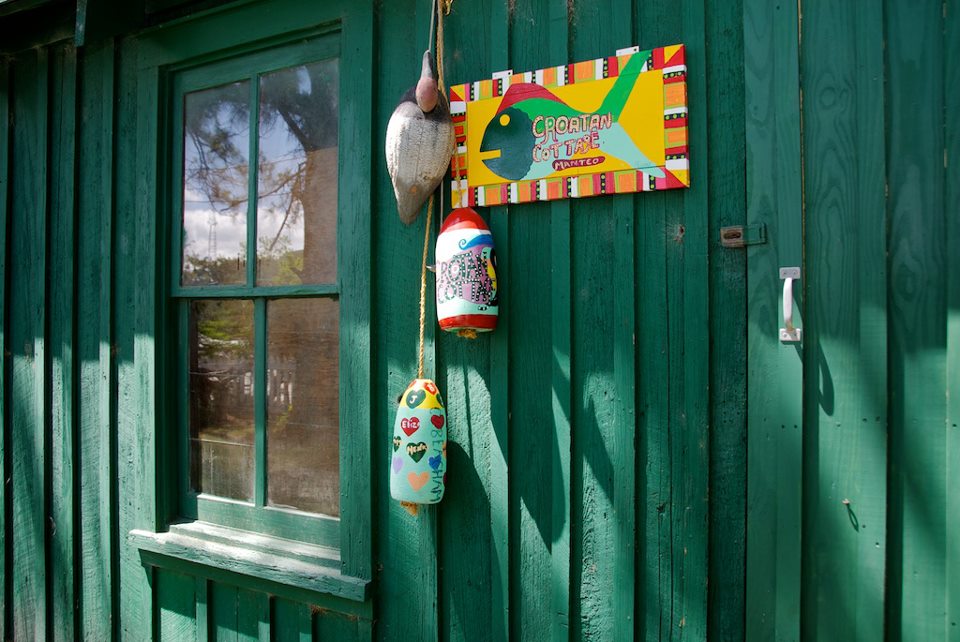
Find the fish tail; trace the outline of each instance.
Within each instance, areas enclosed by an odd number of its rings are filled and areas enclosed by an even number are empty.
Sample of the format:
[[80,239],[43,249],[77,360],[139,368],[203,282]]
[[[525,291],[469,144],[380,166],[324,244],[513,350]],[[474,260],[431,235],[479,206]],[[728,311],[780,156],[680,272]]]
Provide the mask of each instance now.
[[619,117],[635,85],[646,58],[641,51],[629,57],[626,65],[621,69],[614,84],[609,91],[599,109],[598,113],[604,114],[611,113],[615,122]]

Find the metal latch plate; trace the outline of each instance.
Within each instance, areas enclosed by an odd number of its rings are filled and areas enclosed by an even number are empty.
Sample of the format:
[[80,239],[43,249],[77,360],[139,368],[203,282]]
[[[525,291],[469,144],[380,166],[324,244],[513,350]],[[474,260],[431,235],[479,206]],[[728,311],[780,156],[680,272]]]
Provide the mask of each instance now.
[[731,248],[740,248],[745,246],[762,244],[766,243],[766,228],[764,223],[742,226],[730,226],[721,228],[720,233],[720,239],[722,247]]

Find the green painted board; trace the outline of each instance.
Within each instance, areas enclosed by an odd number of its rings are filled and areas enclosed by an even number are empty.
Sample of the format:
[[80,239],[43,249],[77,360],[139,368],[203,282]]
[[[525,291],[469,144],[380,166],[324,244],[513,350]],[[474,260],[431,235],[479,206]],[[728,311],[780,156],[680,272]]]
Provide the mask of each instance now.
[[310,607],[304,604],[300,604],[279,598],[272,598],[270,605],[270,616],[271,620],[270,633],[271,642],[309,642],[313,639]]
[[949,625],[945,618],[946,574],[944,563],[948,544],[956,541],[956,534],[947,532],[947,512],[948,478],[945,425],[947,381],[946,220],[957,215],[945,209],[943,104],[947,89],[944,85],[943,6],[932,3],[914,8],[886,1],[885,16],[887,119],[887,176],[908,178],[889,182],[889,197],[887,202],[890,335],[889,382],[890,416],[890,493],[887,634],[896,639],[942,639]]
[[[420,266],[426,220],[426,205],[413,225],[403,226],[396,213],[395,197],[386,172],[382,145],[374,146],[378,180],[374,184],[374,244],[381,265],[391,265],[390,269],[374,271],[372,286],[377,295],[377,310],[391,313],[374,315],[373,332],[375,338],[373,382],[373,460],[377,508],[377,547],[375,553],[376,580],[379,587],[376,635],[378,639],[436,639],[439,630],[437,598],[436,512],[443,507],[422,507],[414,517],[389,496],[389,436],[396,414],[398,397],[417,373]],[[386,39],[381,43],[380,54],[383,59],[395,61],[391,73],[381,81],[374,110],[375,140],[384,141],[386,125],[399,97],[414,83],[419,74],[420,57],[429,40],[430,1],[418,0],[413,6],[383,5],[379,14],[381,29],[410,35],[410,39]],[[435,378],[433,332],[433,297],[427,295],[424,375]],[[410,590],[431,598],[410,601]],[[436,230],[439,214],[434,210],[432,224]]]
[[83,573],[79,577],[80,626],[84,636],[100,639],[110,635],[113,625],[115,589],[113,567],[115,524],[113,517],[114,481],[112,412],[111,303],[113,152],[112,140],[114,47],[109,43],[99,47],[88,47],[81,72],[80,116],[85,126],[80,130],[79,183],[86,187],[78,192],[77,267],[78,290],[86,294],[77,300],[77,353],[79,361],[79,396],[78,453],[82,464],[79,472],[80,498],[79,532],[82,568],[97,570]]
[[[154,585],[156,610],[155,616],[156,628],[156,640],[193,640],[198,637],[197,622],[197,608],[196,579],[191,576],[169,571],[158,571]],[[143,635],[142,631],[135,634],[139,636]]]
[[[743,72],[740,56],[712,56],[707,89],[706,106],[708,123],[724,123],[708,127],[709,211],[710,319],[712,339],[710,357],[710,471],[709,475],[710,543],[708,577],[708,639],[743,640],[745,633],[744,578],[745,574],[746,440],[746,251],[723,248],[717,241],[720,227],[744,224],[746,216],[744,171]],[[711,3],[706,8],[707,39],[712,49],[731,52],[743,50],[742,1]]]
[[[456,591],[439,591],[440,640],[472,640],[476,631],[489,630],[496,636],[505,613],[492,607],[493,595],[498,586],[492,577],[495,531],[500,525],[492,521],[492,505],[497,487],[505,488],[505,467],[496,469],[493,463],[501,456],[494,432],[495,411],[503,386],[502,378],[492,377],[494,343],[507,326],[501,295],[498,326],[493,335],[483,334],[473,341],[440,331],[437,341],[437,360],[440,365],[438,386],[445,392],[448,433],[448,470],[457,472],[448,476],[447,489],[439,515],[438,569],[440,586],[458,586]],[[496,70],[490,59],[486,38],[472,37],[478,31],[487,34],[506,25],[494,25],[493,1],[474,3],[469,9],[475,18],[469,22],[451,17],[446,19],[445,35],[447,43],[456,43],[460,56],[446,56],[445,79],[448,84],[456,83],[482,69]],[[505,242],[493,229],[496,221],[503,222],[504,210],[481,210],[494,232],[498,282],[504,282]],[[462,14],[468,7],[455,6],[453,11]],[[432,283],[427,287],[432,294]]]
[[[946,488],[951,489],[960,488],[960,395],[949,392],[960,390],[960,217],[949,214],[960,211],[960,95],[955,91],[945,91],[945,156],[948,160],[945,169],[945,196],[944,209],[946,226],[945,233],[947,265],[946,291],[947,295],[946,388],[948,392],[945,426],[947,433],[947,471]],[[945,558],[946,578],[946,639],[955,642],[960,641],[960,549],[955,545],[947,547]],[[960,85],[960,7],[953,3],[946,8],[944,35],[944,88],[951,88]],[[946,513],[947,517],[946,532],[952,534],[960,533],[960,493],[952,492],[947,495]]]
[[[10,181],[9,162],[12,132],[9,126],[10,98],[12,94],[7,60],[0,62],[0,274],[5,278],[0,278],[0,301],[6,301],[7,292],[6,279],[8,264],[7,258]],[[3,352],[0,358],[0,405],[0,470],[5,478],[9,477],[8,455],[10,444],[6,427],[11,409],[7,394],[9,377],[7,356],[9,335],[7,328],[9,313],[5,305],[0,305],[0,348]],[[7,525],[8,521],[6,506],[9,493],[5,484],[0,484],[0,533],[4,542],[4,553],[0,558],[0,592],[5,606],[13,603],[9,591],[11,573]],[[7,639],[11,609],[5,607],[0,615],[0,638]]]
[[[144,175],[149,164],[150,153],[146,151],[148,141],[156,139],[155,130],[149,130],[149,111],[135,108],[139,101],[155,105],[157,84],[148,77],[138,86],[136,63],[139,51],[135,39],[124,44],[119,79],[117,126],[123,131],[136,132],[137,136],[120,136],[116,146],[117,185],[127,187],[116,192],[114,322],[117,359],[117,437],[118,461],[122,462],[121,502],[118,507],[118,529],[124,543],[128,532],[137,528],[154,530],[158,524],[157,514],[163,510],[156,489],[156,457],[153,452],[158,441],[151,431],[141,429],[156,422],[155,396],[164,392],[154,388],[166,379],[155,375],[154,345],[166,339],[157,330],[152,295],[157,280],[150,270],[136,269],[156,260],[156,238],[152,212],[148,205],[154,196]],[[120,557],[119,583],[120,633],[125,636],[136,636],[151,628],[153,620],[151,571],[145,568],[135,547],[124,544],[118,552]]]
[[[802,629],[818,639],[882,639],[886,543],[887,433],[886,375],[887,343],[884,181],[883,24],[880,2],[849,5],[815,1],[805,5],[801,57],[804,99],[805,194],[805,236],[807,315],[805,334],[809,366],[805,370],[804,499]],[[844,616],[838,618],[837,605],[842,605]]]
[[[682,474],[674,476],[674,489],[680,491],[678,506],[683,510],[674,513],[674,572],[676,581],[674,612],[675,639],[705,640],[707,633],[707,600],[710,394],[709,369],[710,336],[702,330],[709,325],[709,286],[708,237],[716,238],[716,232],[709,229],[709,185],[712,181],[708,164],[707,111],[703,108],[690,111],[688,125],[690,144],[701,151],[690,159],[690,174],[698,179],[682,196],[683,221],[671,240],[672,227],[667,225],[668,247],[682,254],[682,273],[678,279],[682,292],[682,303],[669,311],[671,325],[681,310],[683,325],[675,339],[671,328],[671,352],[675,346],[683,346],[679,372],[671,365],[671,379],[676,375],[682,388],[683,407],[678,411],[679,433],[671,427],[675,445],[680,444],[675,459],[682,465]],[[687,43],[687,90],[689,104],[708,105],[707,76],[704,72],[713,56],[708,45],[703,3],[686,1],[681,8],[682,29],[680,38],[668,40]]]
[[11,310],[9,321],[11,361],[9,392],[11,404],[10,446],[12,505],[12,576],[8,580],[12,585],[13,637],[20,639],[44,639],[48,629],[46,618],[35,616],[47,610],[46,525],[47,467],[50,463],[46,449],[47,427],[45,372],[46,355],[45,328],[47,201],[44,182],[48,161],[46,120],[31,118],[31,114],[47,112],[49,63],[46,50],[38,49],[13,64],[13,117],[19,122],[12,139],[12,195],[9,282],[9,300],[18,302]]
[[[746,113],[746,156],[747,224],[766,224],[770,243],[748,248],[748,429],[746,602],[748,609],[746,640],[791,640],[799,638],[801,561],[802,409],[802,344],[780,344],[777,328],[782,327],[780,267],[802,267],[802,233],[798,57],[797,44],[798,14],[794,5],[744,0],[744,54]],[[798,328],[804,283],[802,279],[794,291],[794,318]]]
[[50,341],[51,423],[51,518],[53,525],[51,536],[51,572],[54,639],[74,639],[77,614],[74,589],[76,573],[74,562],[75,437],[74,374],[75,370],[73,309],[76,295],[74,270],[76,137],[76,50],[67,44],[53,50],[52,58],[50,197],[51,246],[49,252],[50,272],[58,277],[51,279],[49,336]]

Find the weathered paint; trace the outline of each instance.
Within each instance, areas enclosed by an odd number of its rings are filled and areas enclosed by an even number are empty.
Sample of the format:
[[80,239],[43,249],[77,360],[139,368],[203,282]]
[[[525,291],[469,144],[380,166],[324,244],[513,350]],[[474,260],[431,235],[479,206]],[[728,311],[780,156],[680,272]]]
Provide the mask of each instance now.
[[[960,606],[960,560],[950,535],[958,523],[958,395],[960,367],[960,218],[958,103],[960,19],[953,3],[908,13],[892,1],[852,6],[820,0],[805,2],[802,25],[790,4],[533,0],[456,1],[447,22],[447,83],[593,57],[628,44],[686,43],[690,77],[692,186],[689,191],[503,207],[481,211],[497,241],[501,317],[497,331],[469,342],[427,327],[427,370],[447,396],[450,475],[443,503],[411,516],[389,498],[388,439],[397,395],[415,375],[417,322],[416,285],[423,228],[398,225],[380,143],[397,98],[416,76],[429,24],[429,0],[369,4],[349,16],[363,25],[341,50],[355,61],[356,81],[375,87],[372,102],[348,106],[352,135],[368,126],[371,140],[354,139],[343,215],[372,221],[353,242],[375,248],[380,262],[352,256],[344,286],[378,294],[354,302],[368,323],[350,328],[356,386],[371,387],[370,399],[353,399],[348,410],[370,429],[342,450],[342,458],[369,460],[370,477],[345,490],[343,512],[369,516],[341,538],[346,573],[373,580],[366,603],[304,591],[193,561],[140,553],[130,531],[160,531],[177,512],[162,484],[173,465],[171,375],[160,351],[172,340],[157,259],[167,255],[156,227],[157,125],[142,107],[160,104],[160,74],[135,63],[157,55],[155,36],[44,44],[0,59],[0,270],[3,359],[2,431],[3,637],[217,639],[794,639],[954,639]],[[800,357],[777,342],[780,260],[803,262],[804,374],[787,381],[779,362]],[[720,225],[765,222],[772,242],[746,251],[719,248]],[[185,20],[183,45],[198,51],[236,40],[237,30],[195,31]],[[282,18],[290,31],[305,27],[292,13]],[[253,20],[230,23],[256,37]]]

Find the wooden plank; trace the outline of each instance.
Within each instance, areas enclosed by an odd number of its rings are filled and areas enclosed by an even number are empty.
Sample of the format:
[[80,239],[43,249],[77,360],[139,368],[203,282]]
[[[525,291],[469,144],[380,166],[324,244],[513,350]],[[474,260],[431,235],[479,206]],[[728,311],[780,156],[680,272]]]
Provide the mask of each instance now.
[[113,538],[115,533],[111,501],[116,468],[111,457],[114,431],[111,424],[112,370],[111,348],[112,246],[113,91],[114,49],[111,43],[87,48],[81,75],[80,116],[84,124],[80,132],[79,184],[85,187],[78,194],[78,291],[83,293],[77,304],[79,375],[79,454],[80,462],[79,533],[82,556],[79,566],[80,627],[84,636],[102,640],[111,634],[114,612]]
[[[478,631],[490,631],[493,637],[506,613],[491,608],[492,594],[498,587],[491,580],[494,530],[498,527],[491,520],[492,488],[504,483],[491,468],[491,461],[498,449],[494,435],[495,386],[505,389],[506,377],[504,370],[498,373],[491,369],[493,342],[505,332],[502,296],[498,326],[493,335],[483,334],[474,340],[464,339],[453,333],[440,332],[438,339],[438,384],[443,391],[446,403],[448,435],[447,452],[447,488],[439,515],[438,571],[440,587],[456,587],[456,590],[441,590],[438,596],[439,606],[440,638],[447,640],[473,640]],[[500,68],[492,65],[487,45],[493,26],[492,0],[471,3],[469,10],[454,5],[453,11],[445,20],[445,40],[459,55],[445,55],[445,81],[450,85],[487,75]],[[498,281],[504,283],[500,260],[503,256],[502,239],[494,233]],[[506,212],[481,209],[480,216],[489,213],[488,224],[494,229],[495,221],[506,216]],[[451,209],[447,207],[440,212],[441,220]],[[434,295],[432,283],[428,287],[429,297]]]
[[348,642],[365,639],[360,629],[360,620],[329,611],[315,611],[313,615],[313,639],[319,642]]
[[46,268],[48,206],[45,188],[48,168],[47,129],[49,67],[47,49],[39,49],[18,59],[13,74],[13,116],[17,124],[14,131],[12,153],[12,223],[10,289],[11,313],[10,324],[12,361],[11,376],[12,427],[11,432],[13,571],[12,583],[13,637],[20,639],[44,639],[47,633],[46,554],[47,481],[45,471],[49,462],[46,446],[47,431],[45,370]]
[[[570,625],[574,639],[632,640],[635,602],[635,343],[634,195],[571,201],[572,245],[554,256],[554,275],[563,264],[562,278],[571,280],[563,306],[572,311],[572,340],[567,336],[571,365],[572,385],[566,401],[571,409],[572,431],[564,436],[572,442],[570,490],[566,500],[571,504],[572,576],[569,589],[574,601]],[[634,44],[632,13],[627,3],[612,1],[575,5],[569,21],[577,27],[569,60],[578,61],[602,57]]]
[[50,313],[51,444],[51,566],[53,633],[55,639],[74,639],[77,614],[74,595],[75,573],[75,518],[74,511],[75,489],[75,388],[74,331],[75,275],[74,267],[75,223],[76,84],[77,80],[76,49],[65,45],[54,49],[52,87],[50,196],[51,200],[51,226],[50,271],[57,277],[51,280]]
[[[951,489],[960,488],[960,395],[952,392],[960,389],[960,218],[954,214],[960,211],[960,92],[944,91],[945,105],[945,199],[944,206],[947,267],[946,271],[947,315],[946,373],[947,411],[945,426],[947,433],[947,471],[946,488]],[[954,545],[947,547],[945,558],[946,578],[946,639],[956,642],[960,639],[960,548]],[[944,33],[944,88],[960,87],[960,6],[953,2],[946,6]],[[946,532],[954,535],[960,531],[960,493],[952,492],[947,495],[946,517]]]
[[[758,0],[744,0],[744,46],[747,160],[747,224],[767,224],[769,244],[748,248],[748,441],[747,556],[746,602],[750,610],[746,630],[747,640],[799,639],[801,551],[802,354],[796,345],[779,344],[778,329],[781,325],[779,267],[802,267],[802,233],[798,57],[797,45],[798,7],[789,3],[776,5]],[[794,321],[801,328],[800,322],[802,281],[795,290]]]
[[[886,251],[884,192],[883,25],[880,2],[843,5],[815,0],[805,4],[801,55],[804,99],[803,121],[805,169],[807,296],[810,303],[804,338],[813,359],[805,374],[804,512],[805,516],[802,630],[819,639],[883,639],[883,604],[886,543],[886,344]],[[843,605],[844,617],[837,618],[836,605]]]
[[950,627],[945,616],[946,574],[944,563],[947,545],[956,538],[947,532],[947,481],[946,382],[946,219],[957,215],[944,209],[944,132],[943,128],[944,76],[943,4],[933,3],[907,7],[895,2],[885,2],[885,14],[888,181],[888,248],[890,333],[889,375],[890,401],[890,499],[888,581],[888,637],[911,639],[941,639]]
[[[582,555],[581,530],[572,531],[572,523],[583,524],[581,503],[572,501],[573,496],[582,492],[582,469],[578,481],[573,480],[582,464],[573,448],[573,427],[576,420],[573,405],[575,380],[572,369],[573,347],[573,303],[571,291],[575,286],[573,266],[571,204],[567,199],[549,203],[550,229],[550,334],[553,360],[551,369],[553,454],[551,464],[552,501],[550,507],[551,532],[550,560],[551,608],[551,639],[556,642],[571,639],[571,634],[580,631],[581,617],[581,573],[578,560]],[[548,3],[548,48],[550,65],[558,65],[570,62],[569,40],[573,5],[554,0]],[[541,63],[529,68],[546,66]]]
[[4,543],[4,553],[0,557],[0,639],[6,639],[12,635],[8,624],[11,614],[12,598],[10,591],[11,550],[8,527],[9,486],[5,480],[10,479],[9,459],[10,443],[10,420],[9,355],[11,351],[9,344],[7,297],[7,251],[9,240],[10,169],[9,162],[12,133],[10,114],[10,102],[12,91],[8,61],[0,59],[0,393],[0,470],[4,480],[0,485],[0,535]]
[[[638,468],[636,476],[637,538],[636,639],[669,639],[671,635],[673,582],[674,578],[671,572],[673,505],[672,493],[671,420],[668,404],[670,397],[670,337],[668,331],[668,309],[667,248],[670,237],[667,223],[668,203],[678,198],[677,193],[642,194],[636,198],[635,232],[636,275],[635,282],[636,318],[639,324],[636,364],[637,394]],[[635,3],[636,21],[636,43],[643,47],[653,47],[677,41],[679,37],[678,16],[674,7],[665,3]]]
[[[269,639],[269,599],[266,594],[238,587],[236,598],[236,629],[238,642],[253,642],[261,639],[262,632],[266,630]],[[217,582],[216,587],[224,586]]]
[[309,642],[312,638],[312,625],[310,608],[306,605],[275,597],[271,602],[271,639],[275,642]]
[[[371,290],[377,293],[377,309],[390,313],[373,315],[375,368],[373,374],[374,426],[393,426],[400,396],[417,372],[420,267],[426,212],[425,206],[416,222],[407,227],[399,222],[393,190],[386,172],[379,171],[374,194],[374,211],[381,213],[375,218],[373,246],[377,248],[378,263],[391,266],[389,270],[375,270]],[[379,440],[373,448],[379,500],[377,520],[378,617],[376,634],[379,639],[436,639],[440,627],[437,612],[436,508],[422,506],[414,517],[389,496],[390,453],[387,433],[378,430]],[[399,98],[418,79],[423,51],[429,40],[430,1],[417,0],[413,3],[392,3],[382,5],[379,12],[379,33],[410,34],[405,38],[385,38],[380,40],[380,60],[391,60],[389,73],[380,74],[375,120],[377,128],[374,140],[384,141],[386,126]],[[376,144],[374,168],[383,168],[385,164],[382,145]],[[428,297],[426,317],[430,333],[434,324],[432,297]],[[432,341],[427,333],[427,358],[432,359]],[[434,376],[433,363],[426,364],[426,376]],[[411,590],[423,598],[411,601]]]
[[238,623],[241,614],[241,610],[238,600],[238,587],[216,582],[210,582],[208,596],[209,600],[207,615],[210,634],[209,637],[217,642],[237,642],[240,638],[240,633]]
[[354,72],[342,74],[340,149],[352,150],[350,154],[342,154],[340,194],[343,200],[339,210],[338,228],[341,232],[338,272],[344,294],[340,301],[342,317],[348,322],[340,324],[342,335],[340,345],[350,348],[341,352],[341,389],[348,393],[340,398],[341,425],[349,426],[348,432],[341,431],[340,453],[341,479],[341,557],[345,574],[367,579],[373,578],[373,488],[374,470],[370,469],[374,434],[370,401],[372,389],[372,343],[371,330],[372,308],[371,280],[372,266],[372,195],[370,189],[357,189],[356,181],[371,174],[374,160],[371,145],[374,102],[372,92],[374,20],[372,3],[353,3],[344,15],[341,55],[343,68]]
[[166,338],[157,326],[158,311],[154,300],[157,281],[153,270],[141,269],[145,265],[154,265],[157,258],[157,220],[154,210],[157,194],[151,186],[156,165],[156,112],[138,105],[158,105],[156,74],[145,73],[141,84],[137,80],[138,45],[134,39],[124,43],[121,59],[117,122],[118,131],[135,132],[136,136],[120,136],[115,147],[117,180],[115,280],[115,338],[117,349],[117,433],[118,461],[123,462],[124,492],[118,507],[120,545],[120,621],[117,626],[121,636],[135,638],[155,628],[150,570],[144,567],[136,547],[126,542],[126,534],[135,529],[156,530],[163,509],[156,488],[157,439],[153,428],[159,424],[155,398],[165,393],[166,377],[156,375],[155,345],[163,345]]
[[[157,633],[157,639],[168,640],[193,640],[197,638],[196,597],[196,581],[194,577],[169,571],[158,571],[156,575]],[[137,636],[143,636],[142,630]]]
[[150,551],[159,555],[232,572],[256,580],[290,585],[305,590],[358,602],[364,602],[369,596],[369,581],[341,574],[338,569],[332,569],[314,559],[306,558],[294,558],[285,554],[259,550],[228,539],[218,541],[172,529],[166,533],[154,533],[136,530],[128,534],[129,541],[143,551]]
[[209,602],[210,598],[209,591],[209,581],[205,578],[201,576],[195,576],[196,598],[195,602],[196,636],[196,642],[207,642],[210,637],[211,619],[209,616]]
[[725,55],[710,56],[706,102],[708,129],[707,165],[710,176],[708,190],[710,206],[708,232],[710,272],[710,333],[712,337],[710,356],[710,396],[711,410],[709,490],[710,494],[710,541],[708,582],[708,639],[743,640],[745,635],[744,579],[745,575],[746,449],[746,251],[723,248],[717,241],[720,227],[745,224],[746,191],[743,167],[745,156],[744,127],[742,0],[720,3],[706,3],[707,40],[711,49]]
[[[554,576],[557,562],[564,556],[560,516],[554,517],[552,486],[553,467],[561,455],[555,450],[554,411],[552,395],[555,361],[551,344],[553,297],[550,275],[553,219],[551,206],[545,202],[508,208],[509,281],[503,280],[510,299],[503,312],[507,321],[509,372],[507,404],[499,410],[508,417],[503,434],[498,434],[498,445],[508,444],[509,477],[507,510],[493,506],[492,520],[506,520],[495,525],[509,532],[508,551],[501,551],[497,561],[501,581],[508,579],[508,601],[496,627],[509,625],[509,640],[527,636],[534,640],[549,639],[560,616],[554,607],[563,600],[564,583]],[[544,24],[545,17],[558,10],[545,0],[520,0],[510,3],[509,66],[519,72],[542,67],[552,44],[550,30],[564,30],[564,21],[553,27]],[[559,599],[552,594],[562,591]]]
[[[489,618],[491,637],[494,642],[505,642],[509,639],[511,610],[510,581],[511,572],[509,507],[510,415],[510,373],[511,299],[509,288],[501,287],[499,293],[499,314],[498,329],[490,339],[490,354],[491,436],[487,445],[489,474],[488,488],[490,505],[490,607]],[[498,279],[500,283],[509,283],[512,279],[509,207],[497,207],[490,210],[490,226],[496,243]],[[490,42],[510,43],[512,38],[510,9],[506,0],[491,0]],[[491,72],[504,70],[510,67],[508,47],[488,47]]]
[[[709,266],[708,261],[709,189],[707,119],[707,109],[690,109],[688,120],[688,132],[691,148],[701,150],[690,158],[691,187],[682,193],[683,221],[668,248],[674,248],[682,258],[681,286],[682,302],[675,308],[672,304],[668,314],[671,322],[682,309],[681,342],[670,339],[671,353],[674,345],[682,349],[677,383],[682,385],[682,402],[677,416],[670,419],[676,463],[673,480],[675,501],[681,510],[674,512],[674,590],[673,624],[680,629],[674,634],[677,639],[701,640],[707,638],[709,447],[710,406],[709,369],[710,335],[703,330],[709,327]],[[705,1],[687,0],[681,8],[682,28],[679,40],[686,45],[687,91],[689,105],[708,106],[707,77],[708,61],[705,18]],[[671,403],[678,396],[671,392]],[[671,366],[671,380],[675,372]]]

